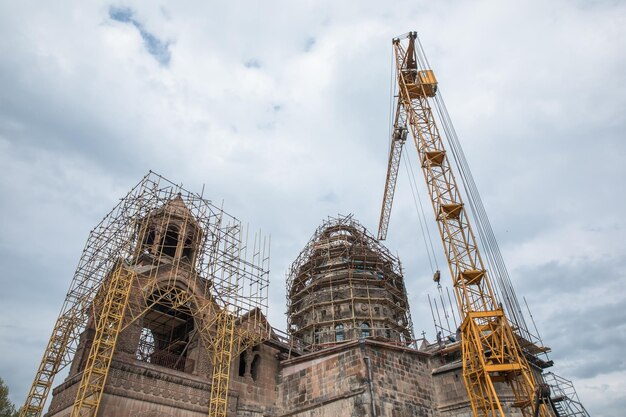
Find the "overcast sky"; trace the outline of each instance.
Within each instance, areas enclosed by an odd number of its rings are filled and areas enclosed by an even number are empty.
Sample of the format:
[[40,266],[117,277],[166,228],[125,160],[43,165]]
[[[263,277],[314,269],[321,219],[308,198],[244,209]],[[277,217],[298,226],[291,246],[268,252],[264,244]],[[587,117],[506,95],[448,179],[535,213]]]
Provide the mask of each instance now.
[[[0,281],[0,376],[8,383],[14,403],[23,403],[90,230],[150,168],[187,188],[224,202],[225,210],[273,236],[269,321],[276,327],[285,328],[285,272],[317,227],[326,216],[351,213],[375,234],[385,178],[388,143],[392,38],[410,30],[418,31],[468,159],[519,296],[526,297],[545,343],[552,347],[556,373],[573,380],[586,407],[594,417],[622,416],[626,405],[626,243],[624,212],[626,163],[626,3],[617,1],[351,1],[269,2],[64,2],[6,1],[0,3]],[[386,245],[403,260],[416,332],[435,338],[426,295],[435,291],[406,172],[402,167]],[[434,241],[444,279],[450,282],[439,241]],[[415,164],[416,150],[406,147]]]

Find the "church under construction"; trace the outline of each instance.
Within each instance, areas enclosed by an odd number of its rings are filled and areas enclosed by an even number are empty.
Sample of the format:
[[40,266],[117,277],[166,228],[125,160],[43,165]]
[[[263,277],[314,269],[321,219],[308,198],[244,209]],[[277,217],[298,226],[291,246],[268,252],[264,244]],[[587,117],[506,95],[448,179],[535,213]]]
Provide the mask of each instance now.
[[[197,417],[222,413],[232,417],[291,416],[472,416],[472,412],[462,374],[461,344],[451,334],[431,343],[415,339],[401,262],[351,216],[328,218],[318,228],[290,268],[287,280],[287,335],[266,321],[269,251],[263,237],[257,234],[250,241],[240,222],[202,197],[150,172],[91,233],[29,396],[25,415],[40,415],[55,374],[69,366],[69,375],[54,388],[46,416],[93,415],[104,416]],[[539,358],[547,350],[530,342],[525,345],[535,373],[550,383],[565,414],[582,408],[569,382],[542,370],[551,364]],[[521,415],[504,380],[498,387],[508,415]]]
[[[438,83],[414,31],[394,40],[396,100],[382,209],[377,238],[351,216],[330,217],[318,227],[290,267],[286,279],[287,327],[284,333],[268,321],[269,239],[244,227],[240,221],[202,195],[189,191],[150,171],[91,232],[20,416],[25,417],[102,417],[109,416],[132,417],[363,417],[589,417],[570,382],[546,370],[552,366],[548,349],[528,329],[473,180],[438,89]],[[440,271],[433,271],[440,302],[433,298],[436,340],[429,341],[414,334],[402,262],[381,243],[386,237],[402,149],[409,133],[415,144],[449,269],[454,297],[440,289]],[[448,298],[452,319],[445,315],[445,327],[438,312]],[[62,369],[70,371],[64,381],[53,381]]]

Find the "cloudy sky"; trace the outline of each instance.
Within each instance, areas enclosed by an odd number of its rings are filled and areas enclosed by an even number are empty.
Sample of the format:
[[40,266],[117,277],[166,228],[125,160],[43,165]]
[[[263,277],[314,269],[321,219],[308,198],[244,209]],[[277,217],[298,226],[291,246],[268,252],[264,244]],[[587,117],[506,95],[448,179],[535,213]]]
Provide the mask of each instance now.
[[[23,402],[90,230],[150,168],[191,190],[202,190],[233,214],[272,235],[270,319],[274,327],[285,328],[284,273],[322,220],[330,215],[351,213],[375,233],[386,172],[390,104],[391,38],[411,30],[418,30],[471,167],[519,296],[527,299],[545,343],[553,348],[554,372],[574,381],[581,399],[594,417],[621,416],[626,405],[626,291],[626,223],[624,219],[626,162],[626,4],[619,1],[412,1],[220,2],[63,2],[5,1],[0,4],[0,286],[0,376],[8,382],[14,403]],[[387,244],[404,262],[416,333],[434,339],[427,294],[435,291],[405,168],[401,170]],[[441,243],[434,241],[440,265],[444,265]],[[415,150],[407,146],[407,154],[415,161]]]

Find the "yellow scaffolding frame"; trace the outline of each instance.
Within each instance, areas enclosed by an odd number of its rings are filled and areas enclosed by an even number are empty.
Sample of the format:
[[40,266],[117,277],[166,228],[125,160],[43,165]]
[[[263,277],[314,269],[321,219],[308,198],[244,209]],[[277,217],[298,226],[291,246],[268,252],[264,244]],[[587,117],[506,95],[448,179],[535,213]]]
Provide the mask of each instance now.
[[219,315],[217,321],[217,327],[216,346],[213,364],[213,368],[209,409],[209,417],[226,417],[228,402],[228,391],[233,350],[235,321],[228,311],[224,310]]
[[[269,241],[259,233],[254,235],[253,244],[248,249],[248,233],[239,220],[229,215],[199,194],[191,192],[150,171],[91,232],[28,396],[20,413],[20,417],[40,417],[56,374],[74,360],[84,330],[93,326],[95,331],[70,416],[95,416],[98,411],[119,335],[158,304],[165,304],[174,311],[180,311],[191,315],[199,339],[206,348],[213,369],[210,402],[207,410],[211,416],[226,416],[231,358],[251,346],[268,339],[271,329],[261,317],[267,316],[267,298],[269,283]],[[77,361],[70,371],[75,375],[82,371]]]
[[45,353],[40,363],[33,383],[27,396],[25,404],[20,411],[20,417],[40,416],[43,411],[44,405],[52,385],[54,377],[58,372],[61,367],[74,326],[71,314],[61,314],[56,322],[51,336],[45,350]]
[[113,356],[124,317],[135,274],[120,265],[112,274],[104,295],[104,301],[100,312],[96,316],[96,332],[71,413],[70,417],[84,417],[97,415],[98,409]]

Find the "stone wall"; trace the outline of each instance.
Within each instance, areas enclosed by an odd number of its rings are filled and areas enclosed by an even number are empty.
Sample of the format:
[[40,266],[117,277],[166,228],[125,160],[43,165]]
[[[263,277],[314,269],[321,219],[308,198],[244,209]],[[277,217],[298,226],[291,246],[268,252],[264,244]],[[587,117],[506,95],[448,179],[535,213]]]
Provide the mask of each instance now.
[[433,416],[433,400],[434,392],[428,364],[428,355],[411,349],[401,348],[384,343],[367,340],[362,344],[357,341],[283,362],[283,367],[278,387],[278,403],[282,411],[281,416],[313,417],[368,416],[386,417]]
[[230,390],[238,393],[237,417],[259,417],[275,413],[277,383],[279,371],[278,350],[266,345],[260,345],[243,353],[245,368],[242,376],[240,376],[240,358],[235,358],[231,372]]
[[434,389],[429,364],[429,355],[414,350],[379,344],[371,343],[366,345],[365,353],[370,358],[371,363],[374,397],[377,409],[375,415],[389,417],[429,417],[434,416]]
[[[136,360],[123,354],[117,354],[111,365],[100,406],[99,416],[107,416],[132,417],[136,416],[157,417],[165,416],[178,417],[206,417],[210,398],[210,380],[205,377],[188,374]],[[234,417],[258,417],[274,414],[274,407],[276,400],[276,385],[278,370],[277,350],[262,344],[253,354],[258,357],[258,369],[253,379],[252,375],[238,376],[239,361],[234,361],[231,370],[231,380],[228,403],[228,415]],[[82,372],[70,377],[60,385],[54,389],[51,403],[46,417],[68,417],[76,396]]]
[[433,372],[433,377],[438,415],[442,417],[473,417],[469,399],[463,377],[462,370],[462,365],[460,361],[458,362],[441,366],[441,363],[434,362],[437,367]]
[[[469,398],[463,377],[462,364],[460,360],[448,363],[445,363],[433,356],[431,365],[433,378],[433,384],[435,391],[435,402],[438,416],[443,417],[473,417]],[[514,396],[510,388],[506,383],[496,383],[496,389],[506,416],[515,417],[523,417],[519,408],[511,407],[511,405],[514,401]]]
[[[325,415],[358,416],[367,415],[363,405],[363,396],[366,384],[364,368],[359,351],[352,342],[343,349],[334,349],[334,352],[325,351],[324,355],[313,354],[294,360],[284,362],[278,388],[278,400],[284,416],[320,416]],[[320,407],[325,411],[320,411]],[[339,414],[335,412],[341,410]],[[342,404],[333,404],[337,402]]]
[[[114,359],[111,364],[100,407],[99,416],[114,416],[127,417],[143,415],[150,416],[195,417],[206,416],[208,409],[210,386],[205,378],[201,378],[163,368],[138,361],[131,363]],[[75,398],[82,373],[68,379],[53,391],[53,398],[46,417],[64,417],[68,415]],[[237,397],[229,399],[230,405],[237,405]]]

